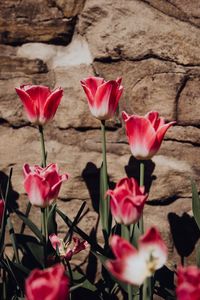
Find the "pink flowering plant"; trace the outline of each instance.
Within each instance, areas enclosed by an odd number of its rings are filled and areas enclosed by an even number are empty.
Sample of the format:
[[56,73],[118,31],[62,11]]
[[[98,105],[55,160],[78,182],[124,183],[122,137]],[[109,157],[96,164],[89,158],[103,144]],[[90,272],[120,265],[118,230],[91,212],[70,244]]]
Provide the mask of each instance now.
[[[27,118],[38,131],[39,141],[38,146],[41,150],[41,164],[30,165],[27,161],[22,168],[24,176],[20,179],[27,196],[27,207],[25,213],[11,206],[8,200],[8,191],[11,184],[13,168],[9,173],[6,191],[1,193],[0,208],[0,249],[1,299],[54,300],[79,299],[84,297],[88,299],[116,299],[120,298],[131,300],[152,300],[155,294],[160,294],[164,299],[193,300],[200,300],[200,271],[197,266],[179,266],[174,274],[176,279],[172,289],[166,289],[159,286],[158,273],[167,264],[168,252],[164,238],[157,227],[153,226],[147,229],[144,208],[148,200],[147,188],[145,184],[145,161],[151,159],[159,151],[166,132],[175,122],[167,122],[155,111],[147,113],[144,117],[136,114],[130,115],[126,112],[122,112],[122,118],[130,147],[130,152],[140,164],[140,174],[139,181],[133,177],[127,177],[119,179],[114,188],[109,186],[107,162],[106,139],[106,122],[115,115],[124,88],[121,78],[108,81],[100,77],[89,77],[81,80],[81,85],[85,93],[91,114],[100,122],[102,137],[102,163],[100,167],[100,183],[99,216],[101,222],[102,236],[101,242],[81,229],[79,222],[85,216],[86,203],[81,204],[73,221],[62,211],[57,206],[60,190],[73,175],[65,171],[61,174],[57,162],[49,162],[45,145],[44,129],[54,117],[63,96],[63,88],[58,88],[52,91],[46,86],[36,85],[23,85],[15,89],[23,105]],[[72,264],[73,259],[81,253],[98,260],[101,266],[97,277],[92,280],[89,273]],[[196,186],[193,181],[192,185],[194,218],[200,229],[200,200]],[[13,221],[12,214],[16,215],[22,223],[20,231],[16,231]],[[31,220],[30,213],[33,205],[37,211],[38,221],[37,225]],[[60,232],[57,223],[57,217],[61,220],[65,226],[64,234]],[[13,251],[10,257],[7,251],[8,244],[5,236],[9,236]],[[196,257],[199,266],[200,258]]]

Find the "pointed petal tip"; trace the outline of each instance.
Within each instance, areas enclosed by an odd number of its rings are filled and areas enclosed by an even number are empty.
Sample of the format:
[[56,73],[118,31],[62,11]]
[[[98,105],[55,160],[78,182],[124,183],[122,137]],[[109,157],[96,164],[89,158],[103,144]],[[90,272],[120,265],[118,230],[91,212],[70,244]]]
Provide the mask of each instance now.
[[124,111],[122,111],[122,117],[124,121],[127,121],[129,117],[129,115]]

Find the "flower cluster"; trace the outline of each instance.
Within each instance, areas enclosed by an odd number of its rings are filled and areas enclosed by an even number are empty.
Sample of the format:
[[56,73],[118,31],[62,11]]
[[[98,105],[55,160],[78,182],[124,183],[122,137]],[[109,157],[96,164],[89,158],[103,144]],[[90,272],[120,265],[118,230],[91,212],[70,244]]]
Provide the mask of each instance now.
[[[144,160],[149,160],[157,153],[160,148],[166,132],[175,122],[165,122],[156,111],[149,112],[144,116],[130,115],[123,111],[122,116],[125,126],[126,133],[132,154],[140,163],[140,184],[133,178],[123,178],[118,181],[114,189],[109,188],[106,151],[106,121],[114,117],[124,89],[121,78],[107,81],[100,77],[89,77],[80,81],[86,96],[91,114],[100,121],[102,132],[102,163],[100,171],[100,186],[99,213],[102,229],[103,247],[79,228],[79,222],[83,216],[84,202],[72,222],[58,207],[56,202],[62,185],[69,177],[68,173],[60,174],[57,164],[53,163],[47,164],[47,155],[43,130],[44,126],[53,119],[63,96],[63,88],[58,88],[52,91],[47,86],[37,85],[21,85],[16,91],[23,105],[29,121],[38,127],[40,133],[42,161],[41,166],[37,165],[31,166],[27,163],[23,165],[24,180],[23,184],[30,202],[26,214],[24,214],[18,210],[15,211],[23,221],[21,233],[16,237],[5,200],[0,200],[0,223],[9,224],[15,257],[12,262],[2,256],[1,268],[8,265],[7,272],[11,278],[14,270],[19,268],[20,273],[25,273],[22,283],[14,275],[14,281],[17,286],[17,294],[29,300],[62,300],[70,298],[70,293],[81,283],[84,287],[93,285],[86,278],[82,281],[82,274],[78,274],[78,281],[76,281],[77,272],[71,268],[72,259],[74,255],[84,250],[90,245],[93,254],[104,262],[101,281],[106,286],[107,271],[111,274],[107,287],[101,286],[100,297],[110,291],[122,281],[129,300],[133,299],[132,284],[141,298],[147,300],[146,296],[149,292],[149,299],[153,299],[153,290],[147,278],[154,277],[154,272],[163,267],[167,260],[167,247],[158,230],[154,226],[145,230],[143,212],[148,196],[145,189],[144,174]],[[200,271],[195,267],[179,267],[176,292],[178,300],[199,300],[200,286]],[[41,224],[40,229],[29,219],[28,215],[31,205],[41,208]],[[70,227],[64,239],[59,238],[56,219],[57,215]],[[22,255],[28,250],[33,258],[25,266],[26,260],[18,254],[18,239]],[[35,236],[30,236],[22,235],[26,225]],[[5,235],[0,232],[1,245]],[[90,289],[96,292],[98,284]],[[80,239],[74,236],[74,232],[82,237]],[[0,253],[5,250],[0,244]],[[54,249],[58,255],[51,255]],[[114,257],[109,256],[112,250]]]

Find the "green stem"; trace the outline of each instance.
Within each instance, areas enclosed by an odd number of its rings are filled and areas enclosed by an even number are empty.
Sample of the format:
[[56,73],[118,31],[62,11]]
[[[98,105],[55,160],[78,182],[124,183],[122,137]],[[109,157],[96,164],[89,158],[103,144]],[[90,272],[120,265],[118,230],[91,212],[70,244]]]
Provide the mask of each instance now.
[[102,185],[103,183],[101,202],[101,218],[103,231],[106,233],[108,239],[109,233],[109,217],[110,219],[109,210],[109,197],[104,198],[105,196],[105,194],[108,188],[108,180],[107,167],[106,148],[106,138],[105,121],[101,121],[102,139],[102,156],[103,160],[102,173],[102,181],[103,179]]
[[[140,164],[140,187],[144,187],[144,173],[145,169],[144,166],[144,162],[141,161]],[[143,214],[142,212],[139,222],[139,228],[141,232],[142,235],[144,232],[144,225],[143,218]]]
[[[44,238],[44,264],[46,265],[47,248],[48,236],[47,220],[48,220],[49,207],[46,207],[41,209],[42,213],[42,230]],[[43,126],[41,125],[39,125],[40,140],[41,144],[41,153],[42,163],[42,167],[45,168],[47,164],[46,161],[46,155],[45,142],[44,137]]]
[[[121,224],[121,236],[128,241],[131,242],[131,234],[130,227],[125,225]],[[127,284],[128,296],[128,300],[133,300],[134,298],[133,293],[132,286],[131,284]]]
[[145,170],[144,166],[144,162],[141,161],[140,164],[140,187],[144,186],[144,168]]
[[46,167],[46,156],[45,143],[44,139],[43,126],[39,125],[40,140],[41,144],[42,161],[42,167]]
[[47,250],[47,243],[48,239],[47,226],[46,211],[46,208],[41,208],[41,212],[42,220],[41,219],[42,223],[41,221],[42,225],[42,232],[44,239],[44,250],[43,248],[44,254],[44,266],[46,266]]
[[142,299],[145,300],[153,300],[152,285],[152,281],[151,283],[152,278],[151,277],[147,277],[145,281],[142,288],[142,295],[143,295]]
[[2,285],[3,284],[2,288],[3,292],[2,290],[3,297],[3,300],[6,300],[7,298],[7,293],[6,284],[7,282],[6,273],[4,269],[2,269],[3,271],[3,277],[2,275],[3,279]]

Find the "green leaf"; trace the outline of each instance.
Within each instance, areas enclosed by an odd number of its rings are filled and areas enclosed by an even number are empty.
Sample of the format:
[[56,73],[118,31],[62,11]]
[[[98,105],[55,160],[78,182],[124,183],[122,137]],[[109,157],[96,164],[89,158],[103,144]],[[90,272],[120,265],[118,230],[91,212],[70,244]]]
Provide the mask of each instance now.
[[72,225],[69,230],[64,239],[65,243],[68,239],[70,239],[73,232],[73,227],[77,225],[78,224],[81,217],[81,215],[86,205],[86,201],[84,201],[81,206],[79,210],[72,223]]
[[77,226],[73,226],[73,222],[64,214],[57,208],[56,210],[57,212],[63,220],[67,225],[68,227],[74,229],[72,230],[81,236],[81,237],[91,245],[92,249],[99,252],[100,253],[104,254],[104,252],[103,248],[99,245],[89,236]]
[[200,269],[200,247],[198,247],[196,253],[196,259],[197,265]]
[[53,204],[48,215],[47,225],[48,229],[48,235],[50,235],[54,233],[57,234],[57,230],[56,215],[56,204],[57,203]]
[[196,185],[194,181],[192,181],[192,207],[194,218],[200,230],[200,197],[199,197]]
[[29,228],[38,238],[43,244],[44,240],[44,239],[42,234],[36,225],[29,219],[20,211],[19,210],[15,210],[15,211],[18,216]]
[[82,274],[77,271],[74,271],[73,274],[73,282],[77,284],[81,284],[81,287],[89,290],[93,292],[95,292],[97,290],[96,286],[91,283],[86,277],[86,276]]
[[[0,233],[0,255],[1,257],[3,252],[4,246],[5,232],[6,228],[7,218],[8,199],[8,192],[10,187],[10,183],[11,181],[13,168],[11,168],[9,174],[7,183],[5,196],[3,200],[5,201],[4,206],[4,210],[2,218],[2,220],[0,228],[1,228]],[[3,194],[2,197],[3,199]]]
[[141,233],[141,232],[138,226],[138,224],[134,224],[133,227],[131,240],[132,246],[133,244],[136,248],[137,247],[138,241],[139,237],[140,239]]
[[31,259],[33,259],[34,258],[38,264],[42,267],[44,267],[44,251],[43,244],[39,243],[37,239],[35,237],[28,235],[20,234],[16,234],[16,238],[19,246],[23,249],[23,251],[26,255],[28,257]]
[[19,287],[23,292],[24,288],[24,283],[27,276],[27,272],[24,272],[24,270],[21,265],[13,262],[7,257],[6,256],[6,261],[8,265],[13,278],[16,282]]

